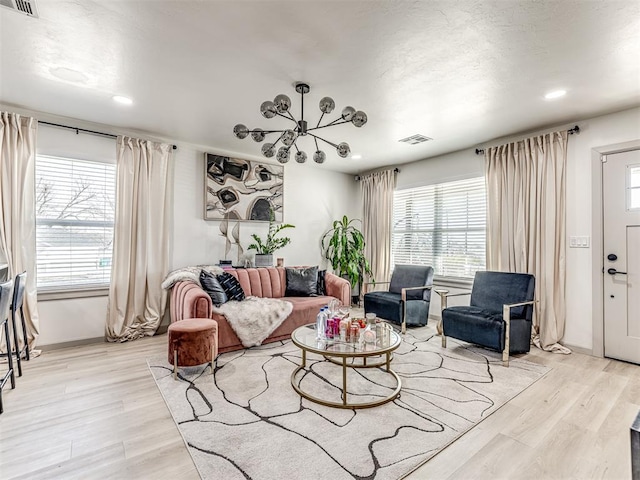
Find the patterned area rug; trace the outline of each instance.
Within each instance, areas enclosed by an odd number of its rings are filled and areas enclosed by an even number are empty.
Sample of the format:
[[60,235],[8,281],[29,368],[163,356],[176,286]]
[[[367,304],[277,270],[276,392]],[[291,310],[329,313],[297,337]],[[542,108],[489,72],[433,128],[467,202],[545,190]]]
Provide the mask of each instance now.
[[[391,367],[403,378],[401,395],[392,402],[378,407],[354,410],[325,407],[300,398],[290,385],[290,374],[301,362],[301,351],[289,341],[224,354],[219,357],[214,376],[209,367],[181,368],[178,380],[174,381],[166,358],[149,359],[150,369],[185,441],[203,479],[248,479],[261,480],[284,479],[398,479],[409,473],[540,378],[548,371],[547,367],[512,358],[509,369],[501,365],[500,354],[448,339],[448,349],[442,349],[433,328],[427,327],[409,330],[394,357]],[[307,372],[296,377],[303,384],[304,390],[335,401],[340,400],[341,368],[313,355],[307,355]],[[395,379],[380,369],[348,369],[348,392],[367,401],[386,394],[395,387]]]

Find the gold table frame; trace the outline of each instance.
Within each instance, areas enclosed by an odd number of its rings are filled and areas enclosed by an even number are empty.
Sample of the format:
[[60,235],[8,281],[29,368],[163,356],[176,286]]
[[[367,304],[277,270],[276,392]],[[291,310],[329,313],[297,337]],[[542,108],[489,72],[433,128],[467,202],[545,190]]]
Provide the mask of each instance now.
[[[309,324],[297,328],[291,335],[292,343],[302,350],[302,363],[292,372],[290,381],[293,388],[300,396],[314,402],[325,406],[346,409],[354,409],[369,408],[385,404],[397,398],[400,393],[402,383],[399,375],[390,368],[390,364],[393,357],[392,352],[400,346],[402,337],[395,333],[390,325],[385,324],[385,328],[389,330],[389,334],[395,336],[394,342],[390,341],[388,346],[382,347],[369,351],[347,351],[343,352],[326,350],[299,342],[296,338],[296,332],[302,329],[312,329],[315,333],[315,324]],[[316,397],[304,391],[296,384],[295,380],[298,373],[306,368],[306,352],[317,353],[333,364],[342,366],[342,402],[335,402]],[[347,401],[347,367],[354,368],[378,368],[384,366],[386,371],[396,379],[397,385],[391,394],[379,400],[359,403],[351,403]],[[384,356],[383,360],[373,363],[368,363],[366,358]],[[357,358],[363,359],[361,364],[354,363]],[[347,359],[355,360],[347,366]],[[334,360],[341,357],[341,361]]]

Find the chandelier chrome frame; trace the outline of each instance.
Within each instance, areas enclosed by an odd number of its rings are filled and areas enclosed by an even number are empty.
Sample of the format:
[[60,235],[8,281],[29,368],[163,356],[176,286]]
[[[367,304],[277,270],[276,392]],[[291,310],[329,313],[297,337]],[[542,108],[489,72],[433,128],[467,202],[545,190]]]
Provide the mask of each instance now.
[[[291,99],[283,94],[277,95],[273,101],[266,101],[261,104],[260,110],[263,117],[268,119],[279,116],[294,122],[296,126],[292,129],[274,130],[265,130],[258,128],[250,130],[244,124],[237,124],[233,130],[235,136],[239,139],[247,138],[251,134],[252,139],[258,143],[263,141],[268,134],[279,133],[279,138],[273,143],[265,143],[261,149],[263,155],[268,158],[275,156],[279,163],[286,164],[289,160],[291,147],[296,149],[295,160],[299,163],[304,163],[308,155],[297,147],[297,140],[301,137],[310,136],[314,139],[316,150],[313,155],[313,160],[321,165],[326,159],[326,154],[318,147],[318,140],[322,141],[335,148],[337,153],[340,157],[345,158],[350,154],[350,148],[347,142],[336,144],[310,132],[325,128],[346,123],[351,123],[358,128],[367,123],[367,115],[362,111],[357,111],[349,105],[343,109],[340,117],[323,125],[321,123],[325,115],[329,114],[335,109],[335,101],[329,97],[323,97],[318,104],[322,113],[315,127],[308,128],[308,124],[304,117],[304,95],[309,93],[310,89],[309,85],[305,83],[295,83],[295,91],[301,95],[301,110],[300,121],[291,114]],[[276,151],[276,147],[281,141],[282,145]]]

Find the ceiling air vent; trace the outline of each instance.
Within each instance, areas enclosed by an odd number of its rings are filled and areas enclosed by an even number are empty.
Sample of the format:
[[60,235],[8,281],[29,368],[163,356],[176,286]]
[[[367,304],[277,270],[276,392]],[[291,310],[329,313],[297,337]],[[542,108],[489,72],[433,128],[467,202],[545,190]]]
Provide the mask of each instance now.
[[409,144],[414,145],[432,140],[434,140],[431,138],[420,134],[416,134],[409,137],[399,140],[399,142],[401,142]]
[[32,17],[38,17],[37,9],[35,4],[35,0],[0,0],[0,6],[3,6]]

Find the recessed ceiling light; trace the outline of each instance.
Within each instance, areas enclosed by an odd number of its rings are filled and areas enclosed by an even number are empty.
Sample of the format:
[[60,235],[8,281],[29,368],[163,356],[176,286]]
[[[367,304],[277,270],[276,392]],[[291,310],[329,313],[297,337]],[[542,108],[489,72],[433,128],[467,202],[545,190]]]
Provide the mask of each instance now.
[[545,95],[545,99],[549,100],[559,98],[567,94],[566,90],[557,90],[548,93]]
[[130,105],[134,102],[130,98],[118,95],[116,95],[111,98],[115,101],[115,102],[127,105]]
[[360,154],[352,154],[351,157],[351,159],[356,160],[358,160],[362,158],[362,155]]

